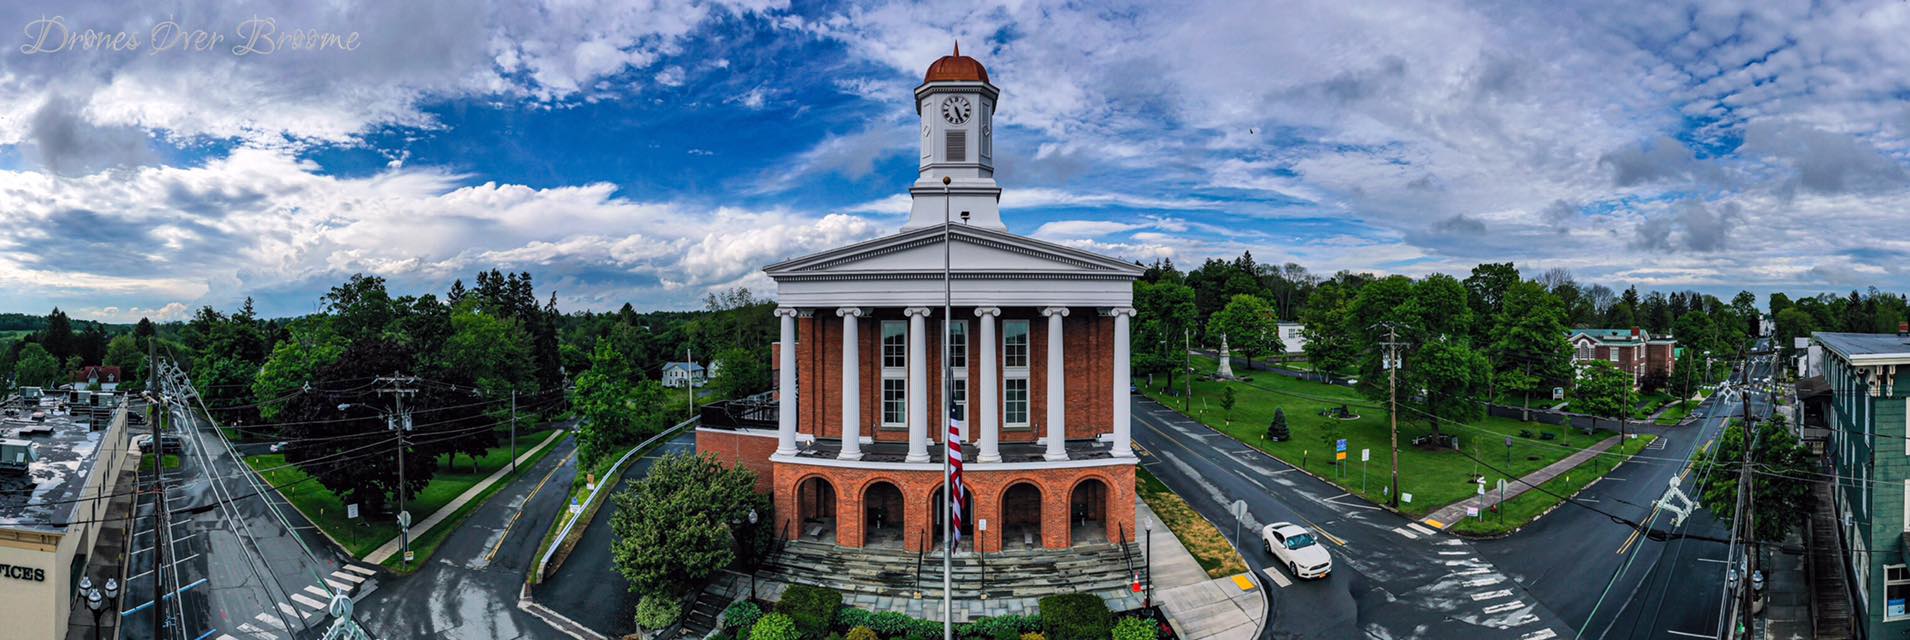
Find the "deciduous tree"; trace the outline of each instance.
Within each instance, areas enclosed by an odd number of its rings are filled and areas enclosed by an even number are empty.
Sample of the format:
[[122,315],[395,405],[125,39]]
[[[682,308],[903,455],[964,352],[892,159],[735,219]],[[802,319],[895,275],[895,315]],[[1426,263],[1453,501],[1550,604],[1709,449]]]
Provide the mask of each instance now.
[[[611,548],[614,568],[629,581],[632,592],[680,594],[733,562],[741,544],[756,545],[758,553],[766,545],[775,522],[768,497],[755,491],[756,475],[745,466],[725,464],[713,455],[673,454],[658,459],[643,478],[613,497],[614,510],[609,521],[614,537]],[[757,525],[748,524],[751,510],[757,511]]]

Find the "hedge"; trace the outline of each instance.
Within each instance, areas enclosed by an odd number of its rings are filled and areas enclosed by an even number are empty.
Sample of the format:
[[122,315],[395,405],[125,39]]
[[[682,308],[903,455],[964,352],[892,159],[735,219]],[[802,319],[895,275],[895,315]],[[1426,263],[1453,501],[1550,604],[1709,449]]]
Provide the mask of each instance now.
[[726,629],[738,630],[742,633],[747,633],[755,624],[762,615],[762,610],[756,603],[748,600],[742,600],[731,604],[723,611],[720,626]]
[[781,613],[771,613],[761,617],[749,631],[749,640],[799,640],[801,635],[792,619],[788,616]]
[[842,607],[842,596],[840,592],[830,589],[798,584],[793,584],[786,589],[777,607],[778,611],[789,616],[803,636],[811,640],[821,640],[829,634],[836,621],[837,612]]
[[1044,635],[1048,640],[1102,640],[1110,638],[1112,623],[1111,614],[1103,600],[1092,594],[1075,593],[1043,597],[1038,602],[1039,614]]

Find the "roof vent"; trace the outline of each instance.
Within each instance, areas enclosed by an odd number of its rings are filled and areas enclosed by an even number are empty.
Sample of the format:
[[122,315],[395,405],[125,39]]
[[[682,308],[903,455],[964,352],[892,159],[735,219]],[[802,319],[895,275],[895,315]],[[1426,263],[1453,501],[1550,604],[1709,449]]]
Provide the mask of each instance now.
[[1899,322],[1897,335],[1901,341],[1907,344],[1910,344],[1910,322]]

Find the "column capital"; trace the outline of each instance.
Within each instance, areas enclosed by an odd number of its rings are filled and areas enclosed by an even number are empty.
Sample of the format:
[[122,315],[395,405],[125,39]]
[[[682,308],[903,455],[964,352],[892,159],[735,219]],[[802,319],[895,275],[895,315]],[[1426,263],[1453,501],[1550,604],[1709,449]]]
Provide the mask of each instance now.
[[867,311],[858,307],[840,307],[834,312],[840,317],[860,317],[867,314]]
[[1068,307],[1057,307],[1045,307],[1041,309],[1041,314],[1045,317],[1058,315],[1064,317],[1068,316],[1070,312]]
[[800,310],[792,307],[779,307],[772,312],[779,317],[795,317],[800,314]]
[[974,309],[974,313],[977,317],[992,316],[999,316],[1002,310],[998,307],[978,307]]
[[1103,315],[1112,317],[1125,316],[1132,318],[1137,315],[1137,309],[1130,307],[1116,307],[1103,310]]
[[921,316],[926,318],[932,314],[932,309],[928,307],[908,307],[904,309],[904,316]]

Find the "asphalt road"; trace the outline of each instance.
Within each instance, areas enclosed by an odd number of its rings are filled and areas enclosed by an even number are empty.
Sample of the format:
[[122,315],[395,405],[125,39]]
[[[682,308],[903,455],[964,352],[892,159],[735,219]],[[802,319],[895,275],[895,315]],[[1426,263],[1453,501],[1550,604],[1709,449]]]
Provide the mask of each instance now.
[[[1661,542],[1633,534],[1633,530],[1596,511],[1565,505],[1512,537],[1477,544],[1481,550],[1566,618],[1584,638],[1666,638],[1716,637],[1723,628],[1720,619],[1727,548],[1723,543],[1682,538]],[[1663,449],[1648,450],[1580,494],[1577,501],[1634,521],[1649,521],[1654,530],[1728,539],[1730,520],[1720,521],[1701,506],[1680,526],[1673,526],[1669,513],[1650,516],[1650,504],[1665,493],[1670,477],[1687,472],[1684,461],[1718,437],[1728,419],[1742,416],[1743,408],[1732,394],[1717,394],[1703,405],[1707,415],[1695,424],[1673,428],[1646,428],[1660,435]],[[1752,394],[1752,415],[1768,416],[1771,409],[1767,396]],[[1772,363],[1765,357],[1752,364],[1750,378],[1770,376]],[[1698,477],[1686,475],[1681,487],[1695,496]]]
[[[632,630],[637,595],[631,592],[628,581],[615,571],[611,555],[612,534],[608,522],[615,505],[605,504],[593,517],[580,541],[556,573],[539,585],[534,592],[537,602],[582,625],[611,637],[617,637]],[[622,491],[644,476],[655,459],[662,455],[695,450],[695,433],[687,430],[633,461],[614,491]]]
[[[1417,527],[1401,516],[1379,508],[1145,398],[1135,396],[1136,440],[1149,452],[1141,463],[1233,539],[1254,571],[1263,573],[1274,612],[1266,636],[1273,638],[1537,638],[1570,636],[1566,622],[1507,575],[1469,541]],[[1280,566],[1265,574],[1271,559],[1256,538],[1259,526],[1280,520],[1302,525],[1326,537],[1336,566],[1329,578],[1300,582]],[[1236,539],[1229,504],[1244,499],[1250,512]],[[1374,481],[1382,481],[1384,467],[1377,466]]]
[[409,576],[382,578],[382,586],[358,603],[355,617],[368,632],[379,638],[437,637],[482,640],[537,638],[564,640],[569,638],[537,618],[517,608],[518,595],[541,542],[553,519],[563,510],[566,492],[577,472],[574,438],[566,435],[547,454],[471,514],[438,548],[426,566]]

